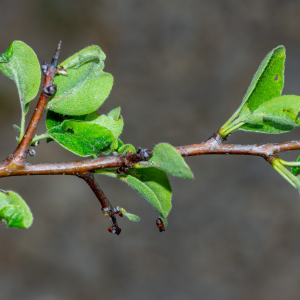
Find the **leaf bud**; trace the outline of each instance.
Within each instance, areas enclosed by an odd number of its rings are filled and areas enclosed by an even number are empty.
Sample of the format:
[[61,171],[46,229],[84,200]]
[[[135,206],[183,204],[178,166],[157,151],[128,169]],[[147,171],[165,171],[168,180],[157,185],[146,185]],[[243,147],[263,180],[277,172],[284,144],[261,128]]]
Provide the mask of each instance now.
[[156,224],[159,229],[160,232],[165,231],[165,227],[162,220],[160,219],[162,218],[157,218],[156,220]]
[[113,225],[114,226],[110,226],[108,229],[109,232],[119,235],[121,233],[121,229],[117,226]]

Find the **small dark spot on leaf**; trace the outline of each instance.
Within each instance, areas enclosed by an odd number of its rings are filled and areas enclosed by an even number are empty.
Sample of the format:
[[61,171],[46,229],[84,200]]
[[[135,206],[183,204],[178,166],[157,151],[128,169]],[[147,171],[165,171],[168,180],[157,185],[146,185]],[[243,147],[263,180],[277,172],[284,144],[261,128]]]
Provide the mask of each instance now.
[[290,113],[290,110],[287,110],[283,109],[283,113],[284,112]]
[[277,81],[279,77],[278,74],[277,74],[274,79],[274,81]]
[[67,126],[65,129],[66,132],[71,133],[73,134],[74,132],[73,128],[71,127],[73,126]]

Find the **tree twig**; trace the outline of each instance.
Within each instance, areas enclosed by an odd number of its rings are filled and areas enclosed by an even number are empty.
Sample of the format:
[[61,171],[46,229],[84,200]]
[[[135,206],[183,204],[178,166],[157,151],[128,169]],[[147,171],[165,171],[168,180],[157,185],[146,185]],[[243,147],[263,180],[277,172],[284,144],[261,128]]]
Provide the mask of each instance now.
[[[134,153],[129,155],[112,156],[73,162],[63,163],[26,164],[22,167],[9,168],[9,170],[5,164],[0,164],[0,177],[29,175],[75,175],[77,176],[83,173],[91,172],[98,169],[108,168],[131,167],[131,157],[135,163],[136,161],[136,156]],[[184,157],[199,155],[220,154],[243,155],[261,156],[270,163],[277,157],[276,154],[282,152],[296,150],[300,150],[300,141],[295,141],[273,144],[249,145],[221,144],[217,135],[204,142],[198,144],[176,147],[178,153]]]
[[37,126],[43,113],[46,106],[48,100],[50,96],[54,94],[56,89],[56,85],[52,85],[54,77],[56,74],[56,67],[61,45],[61,41],[59,43],[53,57],[50,65],[48,66],[45,62],[42,67],[43,72],[45,75],[45,79],[42,92],[40,97],[36,108],[30,122],[24,135],[20,143],[15,151],[15,152],[6,160],[14,165],[19,166],[25,165],[26,153],[30,145],[34,135]]
[[120,234],[121,230],[118,226],[118,224],[116,218],[116,214],[118,210],[114,207],[111,204],[95,179],[92,173],[88,172],[88,173],[77,174],[78,177],[83,179],[87,183],[94,193],[98,199],[101,204],[103,213],[105,216],[110,217],[112,222],[112,226],[108,229],[109,231],[118,235]]

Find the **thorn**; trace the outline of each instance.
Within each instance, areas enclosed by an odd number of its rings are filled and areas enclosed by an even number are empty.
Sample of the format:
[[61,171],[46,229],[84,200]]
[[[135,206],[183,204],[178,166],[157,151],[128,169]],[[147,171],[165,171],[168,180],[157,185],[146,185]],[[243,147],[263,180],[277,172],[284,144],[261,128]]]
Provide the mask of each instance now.
[[156,224],[159,229],[160,232],[165,231],[165,227],[162,220],[160,219],[162,218],[157,218],[156,220]]
[[46,96],[50,96],[54,95],[55,91],[56,93],[57,85],[53,84],[55,85],[46,86],[43,90],[43,92]]
[[109,232],[119,235],[121,233],[121,229],[117,226],[110,226],[108,229]]
[[46,61],[42,64],[41,70],[42,69],[43,74],[45,74],[45,76],[48,71],[49,66],[48,65]]
[[60,51],[61,47],[61,42],[62,42],[61,40],[58,44],[57,48],[54,54],[52,59],[51,64],[52,67],[56,67],[58,58],[59,56]]

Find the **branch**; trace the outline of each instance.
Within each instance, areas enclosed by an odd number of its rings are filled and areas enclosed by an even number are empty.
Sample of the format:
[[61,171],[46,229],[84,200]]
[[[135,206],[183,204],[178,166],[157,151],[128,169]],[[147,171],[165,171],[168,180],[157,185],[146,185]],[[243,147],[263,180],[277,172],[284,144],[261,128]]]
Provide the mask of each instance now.
[[90,173],[85,173],[78,175],[77,176],[82,179],[86,181],[86,182],[90,187],[98,199],[101,204],[103,213],[106,216],[111,218],[112,224],[112,225],[108,230],[113,233],[119,235],[121,231],[121,230],[118,226],[115,213],[119,213],[119,210],[111,205],[111,204],[107,198],[97,182],[96,182],[94,177],[92,173],[88,172]]
[[43,72],[45,75],[45,79],[42,92],[40,97],[36,108],[26,131],[20,143],[15,151],[7,160],[7,162],[17,166],[22,166],[25,164],[26,154],[33,138],[36,128],[38,124],[46,106],[49,98],[55,93],[56,89],[56,85],[52,85],[54,77],[56,74],[56,67],[61,45],[60,41],[53,56],[50,66],[49,67],[45,61],[42,67]]
[[[31,175],[73,175],[78,176],[99,169],[126,167],[131,167],[137,160],[136,154],[134,152],[133,154],[105,157],[80,161],[64,163],[26,164],[22,167],[8,169],[4,163],[0,164],[0,177]],[[181,156],[185,157],[189,156],[215,154],[248,155],[259,156],[271,163],[277,158],[276,154],[282,152],[294,150],[300,150],[300,141],[295,141],[273,144],[249,145],[221,144],[221,138],[217,133],[205,142],[197,144],[177,147],[176,149]]]

